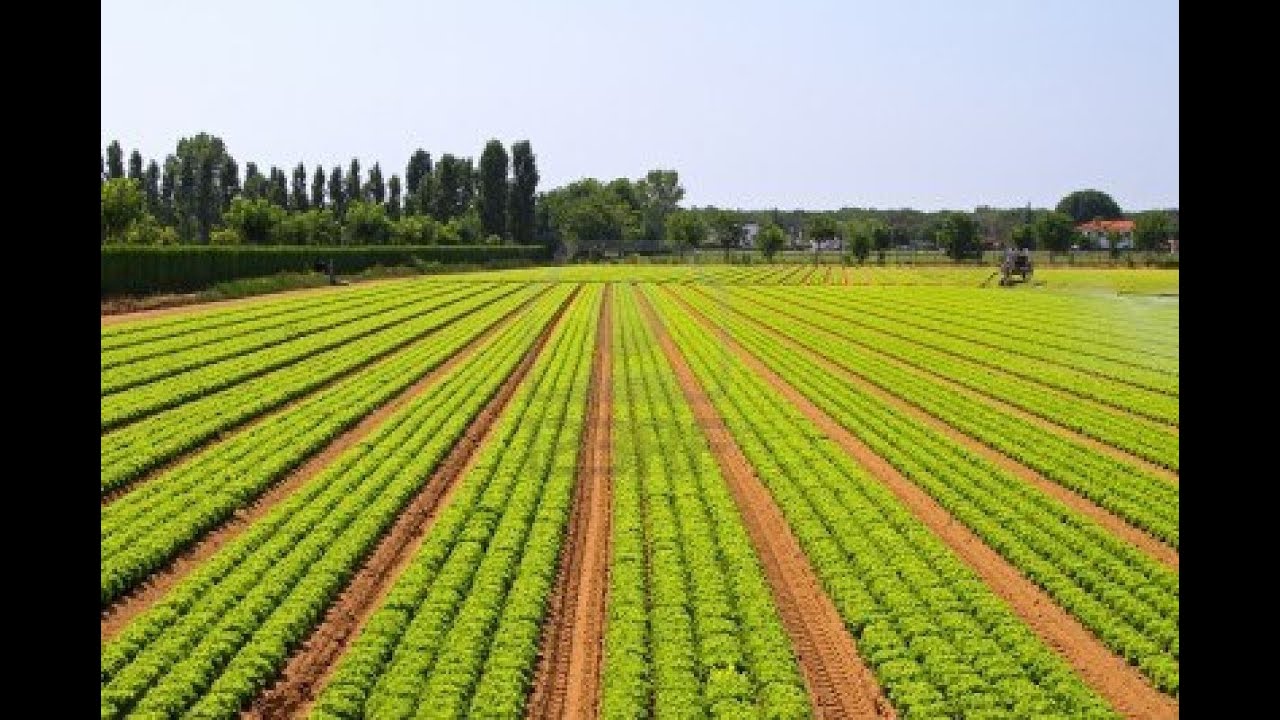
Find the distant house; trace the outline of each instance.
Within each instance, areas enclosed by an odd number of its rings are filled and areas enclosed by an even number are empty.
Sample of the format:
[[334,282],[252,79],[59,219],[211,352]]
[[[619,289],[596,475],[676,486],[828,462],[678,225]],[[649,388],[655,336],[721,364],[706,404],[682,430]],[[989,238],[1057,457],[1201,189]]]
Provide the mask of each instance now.
[[1117,235],[1116,249],[1132,249],[1134,245],[1134,234],[1135,222],[1131,220],[1094,220],[1076,225],[1077,231],[1087,238],[1092,246],[1104,249],[1111,249],[1111,235]]
[[753,222],[748,222],[743,224],[743,229],[740,246],[745,249],[751,249],[756,246],[755,241],[760,229],[760,224]]

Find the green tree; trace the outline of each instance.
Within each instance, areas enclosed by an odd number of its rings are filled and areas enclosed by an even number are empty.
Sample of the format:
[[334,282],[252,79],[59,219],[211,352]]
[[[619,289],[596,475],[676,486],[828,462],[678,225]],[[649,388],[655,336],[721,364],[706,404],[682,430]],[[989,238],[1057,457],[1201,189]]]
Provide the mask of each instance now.
[[1075,191],[1065,196],[1057,205],[1056,211],[1068,215],[1076,224],[1095,219],[1121,219],[1123,215],[1120,207],[1106,192],[1090,189]]
[[267,193],[267,179],[263,176],[255,163],[251,162],[247,162],[245,168],[245,177],[243,185],[243,196],[249,199],[258,199],[265,198]]
[[175,188],[175,207],[179,236],[185,242],[209,242],[210,232],[221,220],[224,202],[233,194],[233,179],[227,169],[233,161],[220,137],[200,132],[196,136],[179,138],[175,155],[179,164],[179,181]]
[[140,184],[143,179],[143,172],[144,166],[143,159],[139,151],[135,149],[130,155],[128,166],[128,178],[137,180]]
[[386,244],[390,238],[392,224],[386,213],[386,208],[379,204],[362,200],[358,200],[348,205],[344,219],[344,234],[347,242],[354,245],[373,245]]
[[648,172],[645,178],[636,184],[636,189],[641,201],[641,208],[644,219],[644,244],[647,249],[656,249],[662,246],[662,236],[667,218],[676,211],[685,194],[685,190],[679,183],[679,175],[675,170],[655,169]]
[[892,232],[889,226],[884,222],[878,219],[871,219],[868,224],[870,241],[872,246],[878,255],[879,262],[883,264],[885,260],[885,254],[891,245],[892,239]]
[[423,193],[422,187],[432,174],[432,163],[430,154],[418,148],[411,156],[406,169],[405,181],[406,199],[405,206],[407,214],[413,215],[421,212],[426,212],[429,205],[422,205],[419,201]]
[[808,222],[808,235],[812,240],[815,253],[815,262],[817,257],[816,253],[820,242],[829,243],[839,241],[845,231],[840,227],[840,223],[832,215],[824,213],[813,217]]
[[850,240],[850,252],[859,264],[864,263],[872,250],[873,244],[874,231],[869,228],[861,229],[852,236]]
[[148,164],[144,173],[142,184],[144,195],[146,213],[162,217],[160,181],[160,172],[159,165],[155,160],[151,160]]
[[506,150],[500,141],[493,139],[485,145],[480,158],[479,201],[479,216],[481,224],[481,232],[485,235],[507,236],[508,231],[507,215],[508,205],[508,167],[509,159]]
[[241,193],[238,166],[237,162],[231,156],[224,156],[219,176],[219,182],[222,202],[220,210],[224,212],[229,209],[231,201]]
[[125,176],[123,159],[123,151],[118,141],[113,140],[107,147],[107,179],[114,179],[122,178]]
[[353,158],[350,163],[345,180],[346,184],[345,191],[345,198],[349,206],[358,201],[364,200],[364,195],[362,191],[361,173],[360,164],[357,158]]
[[329,203],[334,212],[336,218],[340,221],[343,219],[347,202],[344,181],[342,175],[342,171],[340,166],[334,166],[329,178],[328,189]]
[[431,214],[442,223],[462,214],[464,207],[463,187],[465,168],[463,163],[451,154],[446,153],[441,156],[435,167],[432,179],[434,183],[435,204]]
[[1036,246],[1036,234],[1034,226],[1030,224],[1023,224],[1014,227],[1011,231],[1010,236],[1010,240],[1013,246],[1019,249],[1034,249]]
[[785,233],[780,226],[771,221],[765,224],[760,230],[757,235],[757,241],[760,249],[765,258],[772,261],[777,252],[783,247],[786,237]]
[[1069,250],[1073,242],[1078,240],[1079,235],[1075,228],[1075,224],[1070,216],[1064,213],[1055,211],[1044,215],[1037,219],[1033,225],[1033,232],[1037,246],[1048,250],[1053,253],[1065,252]]
[[287,214],[276,227],[275,243],[285,245],[336,245],[340,242],[342,229],[330,208],[313,208],[307,211]]
[[305,212],[310,208],[310,200],[308,190],[308,175],[304,164],[300,162],[294,169],[292,176],[290,206],[291,210]]
[[951,258],[958,259],[974,258],[980,255],[981,251],[979,223],[972,217],[964,213],[954,212],[946,214],[937,232],[937,240]]
[[402,213],[401,204],[401,182],[398,175],[393,174],[388,181],[389,198],[387,203],[388,215],[394,221],[400,219]]
[[161,180],[159,209],[157,214],[161,222],[167,225],[172,225],[176,223],[176,217],[174,205],[175,188],[179,173],[179,168],[176,156],[170,154],[165,160]]
[[311,207],[315,209],[321,209],[325,208],[325,188],[326,180],[324,171],[322,165],[317,165],[312,179],[311,188]]
[[370,169],[369,175],[369,179],[365,186],[365,196],[366,200],[379,204],[385,203],[386,190],[379,163],[375,162]]
[[682,257],[688,249],[700,247],[706,242],[708,231],[707,224],[699,214],[688,210],[678,209],[666,216],[665,225],[665,236],[667,244],[676,250]]
[[1134,239],[1136,248],[1143,251],[1151,251],[1161,249],[1172,233],[1172,223],[1165,212],[1156,210],[1139,213],[1135,218]]
[[420,215],[416,216],[406,216],[392,222],[391,229],[391,235],[392,243],[398,245],[433,245],[440,244],[443,229],[440,223],[427,216]]
[[536,188],[539,178],[536,166],[536,160],[528,140],[514,143],[512,147],[512,183],[509,195],[508,223],[509,227],[508,235],[512,242],[519,244],[530,244],[534,243]]
[[123,243],[130,245],[145,245],[152,246],[176,244],[178,240],[176,230],[172,227],[163,226],[152,214],[145,213],[127,227],[123,235]]
[[278,227],[286,217],[285,209],[265,198],[251,199],[242,196],[234,199],[223,218],[226,227],[236,233],[242,244],[265,245],[276,241]]
[[286,210],[289,208],[288,184],[287,177],[283,171],[273,165],[270,169],[266,193],[266,199],[276,206]]
[[103,242],[115,243],[123,241],[125,233],[132,224],[140,220],[145,215],[144,196],[139,183],[136,179],[118,177],[106,180],[101,187],[101,236]]
[[735,214],[725,211],[716,211],[711,217],[710,226],[718,242],[724,250],[726,263],[728,261],[730,249],[740,246],[745,230],[744,225]]

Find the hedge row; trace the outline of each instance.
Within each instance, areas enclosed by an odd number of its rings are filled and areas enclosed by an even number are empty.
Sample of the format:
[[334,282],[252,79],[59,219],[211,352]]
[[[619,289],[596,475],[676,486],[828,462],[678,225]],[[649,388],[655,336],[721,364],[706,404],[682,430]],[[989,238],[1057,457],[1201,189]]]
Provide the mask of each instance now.
[[502,261],[545,259],[543,246],[361,246],[339,247],[309,246],[105,246],[101,248],[101,296],[201,290],[224,281],[311,270],[316,263],[332,259],[338,274],[354,273],[376,265],[391,266],[412,264],[416,262],[451,264],[477,264]]

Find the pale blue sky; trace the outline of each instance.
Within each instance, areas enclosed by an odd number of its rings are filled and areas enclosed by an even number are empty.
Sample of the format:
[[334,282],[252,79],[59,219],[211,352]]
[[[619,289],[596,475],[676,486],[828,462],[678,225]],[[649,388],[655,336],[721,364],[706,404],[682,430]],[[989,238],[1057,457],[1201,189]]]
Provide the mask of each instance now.
[[102,147],[112,139],[161,162],[181,136],[207,131],[222,136],[235,159],[290,169],[298,162],[346,165],[353,156],[401,175],[414,148],[477,157],[486,139],[531,140],[544,190],[581,177],[638,177],[651,167],[677,168],[690,204],[750,208],[834,209],[842,206],[971,209],[977,204],[1050,206],[1072,189],[1094,187],[1110,192],[1127,211],[1178,205],[1178,7],[1172,0],[903,0],[897,1],[611,0],[306,2],[221,0],[214,2],[115,0],[102,3]]

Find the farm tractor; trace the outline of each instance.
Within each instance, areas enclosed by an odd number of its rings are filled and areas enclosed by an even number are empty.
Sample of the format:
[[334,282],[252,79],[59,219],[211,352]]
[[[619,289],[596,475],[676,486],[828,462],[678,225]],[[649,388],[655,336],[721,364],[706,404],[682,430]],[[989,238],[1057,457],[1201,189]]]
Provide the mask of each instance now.
[[1021,282],[1027,282],[1033,274],[1033,267],[1029,251],[1024,249],[1010,249],[1006,251],[1005,256],[999,268],[994,272],[982,283],[981,287],[986,287],[996,275],[1000,275],[1000,286],[1008,287]]

